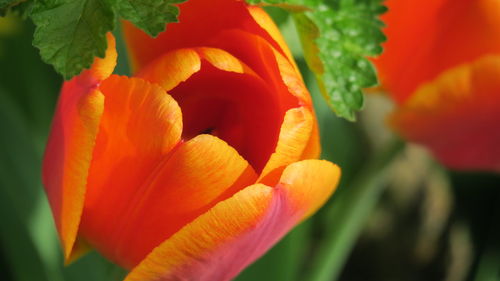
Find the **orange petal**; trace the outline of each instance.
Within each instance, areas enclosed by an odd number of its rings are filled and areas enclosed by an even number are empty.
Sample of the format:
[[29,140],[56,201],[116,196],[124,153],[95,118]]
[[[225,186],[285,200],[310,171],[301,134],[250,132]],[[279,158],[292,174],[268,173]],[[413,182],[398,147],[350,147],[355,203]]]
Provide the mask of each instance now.
[[[275,184],[279,178],[283,169],[288,165],[294,162],[301,160],[301,157],[312,134],[313,124],[313,118],[311,113],[306,107],[301,107],[288,110],[285,116],[281,129],[277,145],[275,151],[271,156],[260,176],[259,181],[271,185]],[[276,171],[279,167],[280,169]]]
[[[120,195],[108,194],[101,194],[103,205],[98,209],[93,210],[92,217],[88,216],[88,224],[82,226],[82,235],[89,239],[94,238],[91,242],[109,258],[126,268],[130,268],[134,266],[147,255],[151,250],[186,224],[205,212],[219,201],[229,197],[243,187],[255,181],[256,174],[246,161],[231,147],[221,140],[211,135],[200,135],[182,144],[177,148],[156,167],[149,169],[149,176],[142,179],[142,183],[138,183],[130,186],[117,185]],[[111,175],[110,184],[120,184],[120,179]],[[118,172],[127,174],[131,171],[123,171],[123,163]],[[136,166],[143,166],[133,157]],[[109,231],[105,231],[106,223],[110,226]],[[96,225],[96,219],[100,221],[102,225]]]
[[47,144],[43,164],[43,181],[53,213],[54,218],[64,250],[64,258],[70,261],[77,234],[83,207],[88,173],[95,141],[98,131],[99,123],[104,107],[104,97],[100,91],[82,88],[76,83],[77,78],[64,84],[52,125],[52,129]]
[[300,72],[295,68],[290,63],[286,58],[275,50],[274,49],[275,56],[278,64],[279,72],[282,78],[283,83],[286,85],[290,93],[298,99],[301,105],[308,106],[306,107],[312,108],[312,101],[309,93],[302,79]]
[[187,280],[208,281],[214,280],[223,281],[231,280],[246,266],[262,255],[288,231],[301,220],[307,216],[325,202],[334,189],[338,181],[339,169],[328,161],[310,160],[292,164],[286,169],[281,181],[275,189],[262,184],[258,184],[247,187],[230,198],[221,202],[204,214],[183,228],[156,248],[127,276],[126,281]]
[[[182,109],[184,125],[183,138],[188,139],[201,133],[209,131],[225,141],[238,150],[241,155],[251,163],[256,170],[260,171],[275,148],[276,142],[284,113],[281,108],[280,102],[281,96],[272,90],[264,80],[245,64],[223,49],[205,48],[181,49],[167,53],[151,63],[138,74],[142,78],[162,86],[167,89],[173,88],[168,92],[179,102]],[[186,72],[177,69],[180,61],[185,64]],[[294,99],[285,88],[286,95]],[[186,56],[186,60],[181,59]]]
[[104,80],[111,75],[115,67],[117,62],[117,58],[116,45],[115,39],[111,32],[106,33],[107,41],[107,47],[104,58],[100,58],[96,57],[90,69],[85,70],[79,75],[74,78],[81,86],[86,87],[93,87],[100,83],[100,81]]
[[157,83],[167,91],[169,91],[188,79],[194,74],[200,71],[202,59],[209,63],[213,66],[223,71],[239,73],[245,73],[255,75],[252,70],[226,51],[220,49],[210,48],[191,48],[187,49],[178,49],[167,53],[161,56],[140,71],[136,76],[153,83]]
[[[224,193],[228,193],[227,198],[239,190],[229,190],[228,188],[241,181],[243,175],[246,183],[255,181],[256,175],[246,160],[241,157],[236,150],[220,139],[211,135],[202,134],[186,142],[178,148],[160,169],[157,175],[150,184],[151,193],[155,192],[159,193],[151,199],[162,201],[162,205],[156,205],[168,213],[181,213],[195,211],[216,199]],[[178,200],[183,197],[190,200]]]
[[299,221],[308,217],[318,210],[328,199],[335,190],[340,179],[341,172],[339,167],[325,160],[303,160],[289,165],[284,171],[276,188],[281,189],[287,198],[288,204],[291,212],[299,217]]
[[217,47],[209,44],[213,37],[224,30],[237,29],[244,30],[261,36],[265,38],[279,50],[279,46],[271,37],[254,19],[250,14],[244,1],[226,0],[190,0],[179,5],[180,11],[179,22],[169,24],[165,32],[161,33],[157,38],[152,38],[128,22],[124,22],[124,33],[131,56],[134,70],[139,70],[156,58],[167,52],[175,49],[204,46],[207,47]]
[[264,38],[246,31],[233,29],[222,31],[213,38],[210,44],[216,47],[227,51],[239,59],[247,65],[261,77],[268,84],[279,99],[282,110],[285,111],[296,106],[300,103],[306,104],[310,103],[310,98],[302,80],[300,73],[293,66],[287,58],[278,51]]
[[[147,188],[134,205],[135,212],[127,218],[128,228],[122,233],[120,255],[128,258],[133,257],[129,268],[136,265],[155,247],[175,233],[185,225],[214,206],[217,202],[227,199],[244,187],[254,182],[257,176],[250,165],[239,155],[237,151],[221,140],[211,135],[199,135],[180,146],[162,166],[148,184]],[[140,229],[141,236],[136,235]]]
[[92,250],[92,248],[85,240],[80,237],[77,236],[76,240],[75,242],[70,256],[66,259],[65,260],[64,265],[68,265],[72,263],[80,258],[90,251]]
[[319,130],[319,126],[316,118],[314,115],[313,126],[313,127],[309,141],[307,144],[301,157],[301,159],[317,159],[320,157],[321,151],[320,135]]
[[438,158],[447,166],[457,169],[467,169],[500,171],[500,110],[500,93],[500,56],[484,56],[476,61],[453,68],[445,72],[433,81],[421,86],[406,103],[401,106],[391,117],[391,125],[405,138],[429,147]]
[[107,41],[107,49],[105,53],[105,58],[95,58],[92,67],[89,69],[90,75],[94,77],[98,80],[103,80],[111,75],[115,67],[117,62],[117,58],[116,45],[115,39],[111,32],[106,33]]
[[248,10],[250,14],[260,27],[265,30],[274,41],[279,45],[280,49],[284,55],[288,58],[289,62],[292,63],[297,73],[299,70],[294,60],[291,52],[279,29],[276,25],[272,19],[262,8],[255,6],[249,6]]
[[111,33],[107,33],[108,46],[104,58],[95,58],[91,68],[84,71],[70,81],[64,83],[58,103],[49,138],[47,144],[43,164],[43,183],[45,187],[63,246],[65,259],[67,263],[84,253],[87,248],[78,246],[77,253],[73,253],[74,244],[84,245],[77,240],[77,234],[83,207],[87,181],[88,171],[104,105],[104,98],[101,92],[96,89],[97,85],[111,74],[116,64],[117,55],[115,47],[115,39]]
[[384,85],[398,103],[402,103],[423,83],[436,79],[442,71],[477,59],[484,54],[499,53],[500,49],[500,19],[497,12],[500,8],[500,2],[495,0],[442,0],[430,1],[424,5],[416,1],[387,0],[385,4],[389,7],[389,11],[383,18],[387,26],[385,32],[388,38],[384,53],[376,61]]
[[159,84],[161,86],[167,91],[169,91],[188,79],[195,73],[197,73],[201,68],[201,61],[198,53],[193,49],[179,49],[167,53],[157,58],[154,63],[149,64],[149,65],[141,70],[136,76],[153,83]]
[[86,238],[91,245],[101,245],[103,240],[112,239],[116,227],[123,215],[138,188],[146,181],[152,172],[179,142],[182,129],[182,118],[180,109],[175,101],[160,87],[137,78],[129,78],[114,75],[102,82],[99,88],[106,99],[89,171],[87,189],[80,233]]
[[246,73],[255,75],[252,70],[239,60],[229,53],[224,50],[215,48],[210,48],[204,47],[206,48],[198,48],[196,49],[200,56],[200,57],[204,59],[208,62],[213,66],[220,70],[230,72],[241,73],[239,74]]
[[[273,203],[273,188],[259,184],[250,186],[239,192],[229,199],[218,204],[213,208],[182,229],[155,249],[136,267],[130,272],[125,281],[181,280],[216,280],[221,281],[228,280],[237,273],[228,270],[232,263],[242,263],[241,258],[237,254],[247,255],[258,246],[248,241],[242,241],[246,236],[250,238],[253,233],[258,232],[257,228],[265,218]],[[233,251],[235,247],[241,251]]]

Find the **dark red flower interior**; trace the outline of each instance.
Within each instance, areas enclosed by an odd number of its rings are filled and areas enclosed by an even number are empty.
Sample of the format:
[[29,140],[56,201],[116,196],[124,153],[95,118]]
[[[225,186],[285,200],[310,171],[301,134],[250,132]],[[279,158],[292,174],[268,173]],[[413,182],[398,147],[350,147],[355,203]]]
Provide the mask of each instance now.
[[211,134],[224,140],[237,150],[254,168],[258,172],[262,169],[275,148],[284,114],[279,108],[276,98],[264,82],[259,77],[222,71],[205,62],[200,72],[195,74],[187,81],[181,84],[169,92],[180,105],[183,115],[183,139],[189,139],[200,134]]

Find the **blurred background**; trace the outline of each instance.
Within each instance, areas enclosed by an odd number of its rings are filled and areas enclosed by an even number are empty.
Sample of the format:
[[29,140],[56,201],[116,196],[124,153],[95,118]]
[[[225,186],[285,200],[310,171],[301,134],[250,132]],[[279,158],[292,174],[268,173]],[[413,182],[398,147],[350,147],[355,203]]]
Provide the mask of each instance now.
[[[468,280],[489,281],[500,280],[500,177],[494,174],[462,173],[449,171],[433,161],[424,149],[398,140],[386,127],[385,117],[393,105],[383,94],[373,91],[367,94],[365,109],[354,123],[337,118],[328,108],[320,96],[312,74],[307,70],[293,24],[285,13],[277,9],[269,9],[290,45],[313,97],[321,129],[323,151],[322,158],[330,160],[342,167],[343,176],[339,189],[329,202],[314,216],[299,226],[262,258],[243,272],[236,281],[275,281],[384,280],[442,280],[451,281]],[[65,267],[48,203],[40,181],[41,160],[62,78],[48,65],[42,62],[37,51],[32,45],[33,25],[14,16],[0,19],[0,281],[38,281],[121,280],[125,273],[94,252]],[[126,51],[117,27],[119,61],[116,74],[128,74]]]

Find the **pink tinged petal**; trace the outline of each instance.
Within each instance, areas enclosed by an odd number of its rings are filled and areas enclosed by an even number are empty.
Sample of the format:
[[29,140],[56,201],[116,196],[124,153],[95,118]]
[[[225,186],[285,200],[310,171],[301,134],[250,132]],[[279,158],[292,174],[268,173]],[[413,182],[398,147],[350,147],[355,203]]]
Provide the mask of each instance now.
[[261,184],[257,184],[247,187],[228,199],[219,203],[158,246],[137,266],[130,272],[125,281],[168,281],[172,280],[221,281],[231,280],[244,268],[264,253],[295,225],[315,211],[325,202],[335,189],[340,175],[338,167],[326,161],[316,160],[307,160],[292,164],[286,168],[278,184],[274,188]]

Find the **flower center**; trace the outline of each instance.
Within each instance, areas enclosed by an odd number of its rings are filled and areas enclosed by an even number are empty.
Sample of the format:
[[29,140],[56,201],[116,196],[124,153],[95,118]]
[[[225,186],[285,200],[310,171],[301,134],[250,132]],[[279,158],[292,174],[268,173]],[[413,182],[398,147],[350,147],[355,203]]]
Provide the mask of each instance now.
[[187,81],[180,84],[169,92],[180,105],[183,116],[183,139],[190,139],[200,134],[211,134],[225,141],[238,151],[257,171],[261,171],[275,147],[283,117],[273,96],[264,82],[256,76],[244,74],[222,71],[203,61],[201,71],[192,75]]

